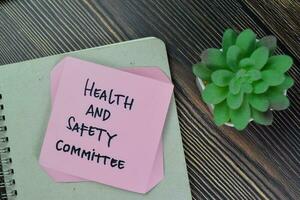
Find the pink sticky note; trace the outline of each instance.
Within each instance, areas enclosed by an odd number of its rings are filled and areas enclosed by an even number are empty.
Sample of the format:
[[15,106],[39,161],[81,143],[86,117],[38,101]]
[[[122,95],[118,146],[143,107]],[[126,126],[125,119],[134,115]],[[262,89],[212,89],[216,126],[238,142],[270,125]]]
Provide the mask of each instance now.
[[[166,75],[159,69],[155,67],[130,67],[132,68],[119,69],[121,70],[147,77],[155,79],[161,81],[165,82],[170,83],[170,81]],[[163,146],[162,141],[161,139],[159,146],[156,157],[153,169],[151,176],[151,180],[149,184],[150,185],[156,185],[163,177]],[[61,74],[63,69],[64,63],[64,59],[57,64],[51,72],[51,92],[52,102],[55,98],[55,95],[58,87]],[[70,182],[89,181],[71,175],[60,172],[50,169],[44,167],[45,171],[56,181],[59,182]]]
[[[135,192],[144,193],[148,191],[161,180],[163,173],[159,174],[161,165],[156,163],[162,163],[161,148],[161,135],[171,96],[173,87],[167,80],[161,77],[160,81],[152,79],[160,73],[139,72],[137,73],[154,77],[148,78],[80,60],[73,58],[65,58],[62,62],[63,68],[59,68],[52,84],[52,94],[55,98],[52,111],[40,157],[40,163],[50,175],[59,181],[70,180],[76,181],[82,179],[99,182]],[[98,117],[92,117],[92,113],[99,108]],[[109,99],[109,95],[113,96],[115,93],[120,99]],[[110,112],[107,116],[99,114],[106,111]],[[107,90],[106,97],[102,91]],[[87,132],[92,127],[93,131]]]

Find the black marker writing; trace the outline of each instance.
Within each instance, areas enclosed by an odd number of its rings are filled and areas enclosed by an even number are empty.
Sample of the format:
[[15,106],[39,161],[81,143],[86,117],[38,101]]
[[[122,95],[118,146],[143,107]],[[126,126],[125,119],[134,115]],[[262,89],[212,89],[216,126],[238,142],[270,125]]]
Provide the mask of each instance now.
[[108,130],[98,127],[86,125],[85,123],[80,123],[76,122],[76,120],[74,116],[70,116],[68,120],[68,126],[67,124],[66,128],[73,132],[78,133],[81,137],[85,134],[89,136],[94,136],[96,135],[99,142],[103,140],[106,142],[108,147],[110,147],[113,140],[117,135],[118,134],[113,134],[108,131]]
[[125,166],[125,161],[113,158],[109,156],[100,154],[100,153],[95,152],[95,149],[90,150],[86,150],[80,147],[66,143],[62,140],[58,140],[56,143],[56,149],[57,151],[67,153],[71,155],[75,155],[83,159],[90,161],[94,161],[99,164],[106,165],[107,165],[113,168],[123,169]]
[[86,115],[90,115],[95,118],[98,117],[98,118],[102,118],[103,121],[105,121],[110,118],[111,114],[109,110],[102,108],[95,107],[93,104],[91,104],[85,114]]
[[90,96],[109,103],[110,104],[114,104],[123,106],[124,110],[125,109],[131,110],[133,106],[134,102],[134,98],[129,97],[128,95],[120,94],[115,93],[113,89],[108,90],[96,88],[95,83],[95,82],[90,83],[89,79],[87,79],[86,82],[84,90],[84,96]]

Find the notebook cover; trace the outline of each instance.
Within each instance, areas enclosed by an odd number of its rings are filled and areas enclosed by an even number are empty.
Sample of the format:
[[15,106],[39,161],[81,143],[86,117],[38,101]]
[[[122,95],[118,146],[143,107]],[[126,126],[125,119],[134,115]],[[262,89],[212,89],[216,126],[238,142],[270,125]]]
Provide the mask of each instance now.
[[170,73],[165,45],[162,41],[156,38],[150,37],[89,49],[42,58],[19,63],[2,66],[0,68],[0,92],[3,97],[2,101],[5,106],[4,113],[6,116],[7,135],[9,138],[9,145],[11,149],[10,155],[13,161],[12,166],[15,172],[13,177],[17,183],[15,188],[18,192],[17,199],[28,200],[51,200],[55,199],[74,200],[94,200],[98,199],[109,200],[155,200],[159,199],[168,200],[190,200],[191,196],[182,144],[174,97],[172,99],[164,129],[163,137],[164,147],[165,178],[152,190],[148,193],[144,195],[118,189],[98,183],[89,182],[71,183],[56,183],[42,170],[38,163],[39,154],[50,113],[51,100],[50,95],[50,73],[52,69],[64,56],[68,55],[92,62],[114,67],[155,66],[159,66],[170,77]]

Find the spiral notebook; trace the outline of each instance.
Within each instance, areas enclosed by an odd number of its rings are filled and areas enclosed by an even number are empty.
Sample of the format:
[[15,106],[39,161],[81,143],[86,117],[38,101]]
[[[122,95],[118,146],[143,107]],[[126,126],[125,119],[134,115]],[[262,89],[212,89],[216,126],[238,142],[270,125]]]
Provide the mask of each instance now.
[[1,158],[0,187],[0,199],[41,200],[94,200],[98,199],[105,200],[155,200],[159,199],[168,200],[190,200],[191,197],[184,156],[174,97],[172,99],[164,129],[163,137],[164,149],[164,169],[165,177],[154,189],[145,194],[134,193],[93,182],[63,183],[57,183],[44,172],[38,163],[38,159],[51,108],[50,87],[50,72],[59,61],[67,55],[92,62],[109,66],[116,67],[159,66],[163,72],[170,77],[169,68],[165,45],[162,41],[156,38],[150,37],[84,50],[42,58],[4,66],[0,66],[0,90],[1,96],[0,105],[0,141],[1,145],[0,154]]

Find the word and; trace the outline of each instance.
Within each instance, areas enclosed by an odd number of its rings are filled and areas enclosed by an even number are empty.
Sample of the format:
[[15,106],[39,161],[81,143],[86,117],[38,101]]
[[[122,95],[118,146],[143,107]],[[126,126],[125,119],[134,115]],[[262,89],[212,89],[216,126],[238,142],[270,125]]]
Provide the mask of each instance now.
[[111,114],[112,113],[108,110],[103,108],[96,107],[92,104],[91,104],[85,114],[86,115],[90,115],[95,118],[98,117],[98,118],[102,118],[103,121],[105,121],[110,118]]
[[82,137],[85,133],[86,134],[89,136],[97,136],[97,138],[99,142],[105,139],[106,139],[107,146],[110,147],[113,139],[116,138],[117,134],[112,134],[105,129],[89,125],[87,125],[84,123],[82,123],[76,122],[76,120],[74,116],[70,116],[68,119],[68,126],[67,124],[66,128],[72,131],[73,132],[80,133],[78,134]]
[[124,109],[126,109],[131,110],[133,106],[134,102],[134,98],[129,97],[128,95],[120,94],[115,93],[113,89],[108,90],[96,88],[95,86],[95,82],[90,83],[89,79],[87,79],[86,82],[84,90],[84,96],[90,96],[109,103],[110,104],[120,105],[124,107]]
[[83,149],[80,147],[76,147],[76,146],[65,143],[63,140],[58,140],[56,143],[56,150],[59,151],[63,152],[68,153],[71,155],[75,155],[81,158],[85,159],[89,161],[94,161],[99,164],[107,165],[113,168],[123,169],[125,166],[125,161],[116,159],[105,155],[101,155],[100,153],[96,153],[95,150],[96,149],[88,150]]

